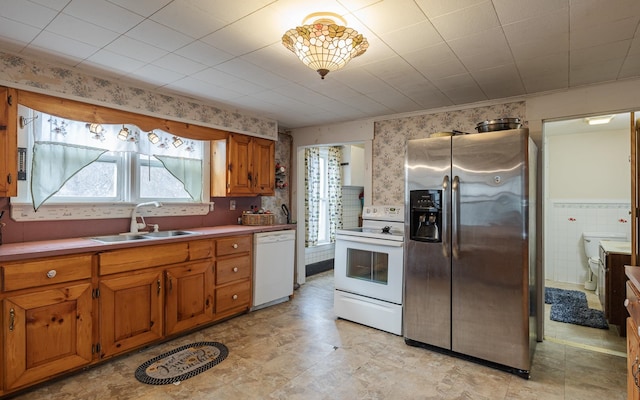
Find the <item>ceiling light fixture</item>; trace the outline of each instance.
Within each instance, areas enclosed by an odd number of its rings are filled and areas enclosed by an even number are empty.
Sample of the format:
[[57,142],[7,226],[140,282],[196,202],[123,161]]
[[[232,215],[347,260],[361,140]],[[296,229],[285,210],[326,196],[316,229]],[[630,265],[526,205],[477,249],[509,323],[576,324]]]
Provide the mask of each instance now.
[[[338,13],[312,13],[303,21],[303,25],[289,30],[283,35],[282,40],[283,45],[295,54],[304,64],[318,72],[322,79],[331,71],[337,70],[345,66],[350,60],[363,54],[369,46],[367,39],[352,28],[346,27],[346,21]],[[344,25],[339,25],[334,21],[338,20]]]
[[588,117],[584,118],[585,122],[586,122],[590,125],[597,125],[606,124],[610,122],[614,117],[614,115],[604,115],[602,116]]
[[173,141],[172,143],[175,148],[176,148],[180,147],[183,143],[183,142],[179,137],[175,136],[173,137]]

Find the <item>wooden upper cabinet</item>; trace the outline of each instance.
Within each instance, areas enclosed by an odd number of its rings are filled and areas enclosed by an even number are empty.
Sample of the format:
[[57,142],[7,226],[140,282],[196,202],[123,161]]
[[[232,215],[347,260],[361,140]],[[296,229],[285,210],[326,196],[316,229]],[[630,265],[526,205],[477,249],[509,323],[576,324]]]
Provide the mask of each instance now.
[[0,197],[8,197],[17,196],[17,95],[17,90],[10,88],[0,87]]
[[252,137],[240,134],[230,133],[227,139],[212,142],[211,161],[212,168],[211,175],[211,197],[269,195],[273,195],[275,190],[275,142],[270,140]]

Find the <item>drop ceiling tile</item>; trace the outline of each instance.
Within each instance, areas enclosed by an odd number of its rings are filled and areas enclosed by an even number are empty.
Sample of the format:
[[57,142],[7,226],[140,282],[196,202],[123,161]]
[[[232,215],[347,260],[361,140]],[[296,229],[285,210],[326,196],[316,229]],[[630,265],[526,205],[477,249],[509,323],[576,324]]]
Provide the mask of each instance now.
[[71,2],[64,8],[63,13],[85,21],[92,25],[99,26],[112,31],[123,33],[132,28],[143,20],[143,17],[114,4],[104,0],[84,0],[80,1],[76,0]]
[[549,38],[564,35],[568,36],[569,28],[567,21],[568,19],[568,9],[563,10],[552,14],[542,16],[538,16],[503,25],[504,33],[510,45],[512,46],[539,41],[547,44],[551,44]]
[[527,93],[535,93],[566,89],[569,87],[568,77],[568,73],[563,73],[559,72],[546,75],[541,75],[523,76],[523,80]]
[[522,77],[526,77],[530,78],[539,75],[553,75],[557,73],[567,77],[569,73],[569,58],[568,54],[563,52],[564,53],[559,53],[532,59],[517,63],[518,69]]
[[367,96],[387,107],[395,112],[409,112],[418,110],[422,107],[411,99],[398,91],[392,90],[385,90],[376,92],[368,93]]
[[575,29],[572,26],[570,48],[572,50],[629,39],[632,39],[640,21],[639,17],[633,16],[616,21],[615,24],[610,23],[590,26],[585,28]]
[[238,78],[243,79],[268,88],[274,88],[288,84],[289,81],[267,70],[246,61],[239,59],[234,59],[216,66],[216,69],[225,72]]
[[627,57],[624,62],[620,71],[618,78],[625,78],[640,77],[640,53],[636,53]]
[[41,29],[12,20],[0,17],[0,37],[3,39],[0,45],[1,48],[6,49],[3,43],[8,43],[10,41],[21,48],[32,41],[39,33]]
[[45,50],[46,53],[52,54],[59,53],[65,56],[81,60],[86,58],[96,52],[100,48],[69,38],[64,38],[54,33],[44,31],[33,40],[30,47],[37,47]]
[[[129,0],[107,0],[112,3],[120,6],[128,10],[138,14],[144,17],[148,17],[164,7],[168,4],[174,0],[137,0],[133,1]],[[39,0],[42,1],[49,1],[47,0]]]
[[80,67],[87,66],[101,69],[102,70],[108,70],[122,74],[130,73],[144,66],[144,62],[119,54],[114,53],[107,50],[102,49],[89,57],[79,65]]
[[205,1],[199,0],[183,0],[177,3],[181,6],[195,7],[203,14],[213,16],[218,20],[222,21],[225,25],[238,20],[246,16],[275,2],[274,0],[244,0],[240,1],[218,0],[209,0]]
[[154,65],[156,65],[160,67],[168,70],[173,71],[186,75],[190,75],[203,70],[208,67],[198,62],[193,61],[181,56],[171,53],[170,53],[154,61]]
[[422,67],[418,69],[426,78],[432,81],[436,81],[441,80],[448,77],[467,73],[468,71],[466,67],[457,59],[446,62],[438,64],[427,66],[429,67]]
[[487,0],[450,0],[446,1],[438,0],[416,0],[416,2],[427,16],[430,18],[434,18],[443,15],[451,13],[487,2]]
[[438,80],[433,81],[434,86],[438,88],[441,91],[445,93],[450,90],[455,89],[477,86],[477,83],[469,73],[464,73],[459,75],[451,76]]
[[382,40],[398,54],[402,55],[413,52],[417,50],[437,44],[442,42],[442,38],[437,32],[431,23],[425,20],[425,21],[382,35]]
[[[392,1],[381,1],[365,8],[353,12],[359,21],[370,29],[381,35],[401,29],[409,25],[414,25],[426,20],[426,16],[422,12],[413,0],[396,0]],[[347,21],[350,27],[351,22]]]
[[126,36],[121,36],[105,47],[105,49],[114,53],[133,58],[134,59],[148,63],[152,62],[167,54],[167,51],[154,46]]
[[206,100],[212,98],[216,99],[220,101],[241,98],[242,94],[238,92],[207,82],[191,77],[184,77],[184,78],[177,80],[166,86],[167,89],[183,93],[185,92],[193,96],[196,96]]
[[477,86],[451,88],[443,92],[454,104],[460,104],[471,103],[481,101],[486,101],[488,98],[486,94]]
[[[89,44],[96,47],[103,47],[120,36],[117,32],[93,25],[75,17],[69,16],[64,14],[60,14],[47,26],[46,31],[56,34],[63,37]],[[79,36],[78,32],[83,32]]]
[[571,87],[615,80],[623,64],[624,59],[614,59],[597,62],[580,64],[574,63],[570,66],[570,81],[569,83]]
[[627,55],[631,42],[630,40],[623,40],[618,42],[610,43],[570,51],[570,59],[571,65],[578,65],[587,64],[604,61],[617,58],[622,59]]
[[127,31],[126,36],[165,50],[170,52],[182,47],[193,41],[193,39],[188,36],[150,20],[145,20],[128,32]]
[[569,0],[534,0],[536,1],[524,0],[517,1],[511,0],[493,0],[492,2],[496,10],[499,20],[503,25],[530,19],[537,17],[543,17],[553,18],[554,14],[563,16],[564,18],[568,18]]
[[629,51],[629,55],[631,55],[640,54],[640,36],[633,38]]
[[454,52],[460,59],[487,54],[495,54],[510,55],[510,50],[508,44],[501,28],[496,28],[484,31],[476,34],[453,40],[448,41],[449,45]]
[[600,25],[604,25],[627,18],[634,15],[637,21],[640,17],[640,3],[636,0],[616,0],[614,8],[610,1],[594,0],[571,0],[570,5],[570,20],[571,28],[578,30]]
[[193,38],[198,39],[224,27],[227,23],[217,18],[213,10],[205,9],[199,5],[204,5],[208,2],[183,1],[177,2],[174,1],[151,16],[150,19],[172,29],[180,32]]
[[498,28],[500,25],[494,9],[490,2],[480,3],[464,9],[430,19],[436,29],[445,40],[451,40],[478,34],[478,33],[492,29]]
[[449,45],[444,42],[440,42],[440,43],[418,50],[414,52],[403,55],[404,59],[416,68],[420,70],[425,70],[434,65],[440,65],[447,62],[459,61],[459,59],[449,46]]
[[48,25],[56,16],[58,13],[54,10],[43,5],[39,5],[32,2],[23,0],[19,1],[13,0],[2,0],[0,3],[0,16],[14,21],[19,22],[38,28],[42,29]]
[[29,2],[38,4],[57,11],[61,11],[64,7],[68,5],[69,0],[27,0],[29,1],[21,0],[10,0],[6,3],[12,2],[13,3],[29,3]]
[[225,72],[224,72],[212,67],[213,68],[208,68],[192,75],[191,77],[202,81],[220,86],[224,85],[226,81],[227,82],[235,82],[238,78]]
[[215,66],[234,57],[230,54],[207,44],[201,41],[195,41],[173,52],[176,54],[205,65],[210,66]]
[[127,75],[128,77],[142,79],[147,82],[161,87],[185,77],[185,75],[183,74],[161,68],[151,64],[148,64]]
[[567,54],[569,47],[569,34],[566,33],[550,36],[549,36],[542,40],[535,40],[514,45],[510,45],[511,50],[515,60],[519,62],[523,62],[527,60],[538,58],[562,52]]
[[472,72],[472,75],[485,94],[491,99],[495,99],[515,96],[525,94],[525,88],[515,64],[510,64],[493,68],[482,70]]

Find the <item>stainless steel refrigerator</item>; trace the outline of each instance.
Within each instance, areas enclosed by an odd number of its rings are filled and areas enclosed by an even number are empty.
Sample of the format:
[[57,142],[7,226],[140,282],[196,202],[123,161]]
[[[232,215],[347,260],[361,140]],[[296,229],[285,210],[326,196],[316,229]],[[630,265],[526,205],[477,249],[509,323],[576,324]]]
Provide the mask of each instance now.
[[528,135],[528,128],[413,140],[407,142],[405,181],[406,185],[405,272],[403,330],[406,343],[435,349],[505,369],[528,378],[536,339],[536,316],[540,306],[535,257],[535,230],[536,168],[537,148]]

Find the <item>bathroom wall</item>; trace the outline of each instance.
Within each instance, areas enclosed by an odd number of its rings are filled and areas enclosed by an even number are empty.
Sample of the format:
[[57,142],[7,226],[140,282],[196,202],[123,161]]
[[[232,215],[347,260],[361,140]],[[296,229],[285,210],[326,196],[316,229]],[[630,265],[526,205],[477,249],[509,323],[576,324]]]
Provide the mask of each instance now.
[[545,158],[547,198],[545,204],[546,232],[545,241],[545,278],[554,281],[582,284],[588,279],[587,263],[583,248],[582,232],[609,232],[624,233],[630,238],[630,166],[629,162],[630,146],[628,129],[614,131],[603,129],[602,131],[590,133],[574,133],[570,131],[559,134],[545,136]]

